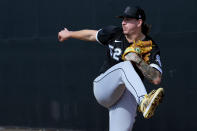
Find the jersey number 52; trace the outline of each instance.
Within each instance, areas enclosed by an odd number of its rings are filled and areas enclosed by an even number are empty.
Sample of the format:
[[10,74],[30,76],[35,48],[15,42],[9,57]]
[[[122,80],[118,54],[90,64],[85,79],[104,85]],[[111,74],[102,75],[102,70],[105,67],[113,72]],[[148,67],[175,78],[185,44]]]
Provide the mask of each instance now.
[[116,60],[119,61],[121,53],[122,53],[122,50],[119,48],[115,48],[114,50],[114,46],[110,45],[109,44],[110,53],[111,57]]

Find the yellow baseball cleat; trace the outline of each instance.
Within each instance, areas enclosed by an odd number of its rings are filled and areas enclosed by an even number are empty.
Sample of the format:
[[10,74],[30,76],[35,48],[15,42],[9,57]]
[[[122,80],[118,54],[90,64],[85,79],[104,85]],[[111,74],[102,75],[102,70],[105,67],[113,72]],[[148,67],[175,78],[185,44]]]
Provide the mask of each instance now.
[[138,110],[139,108],[139,111],[143,113],[144,118],[148,119],[154,115],[154,112],[157,107],[161,102],[164,95],[164,90],[163,88],[159,88],[156,90],[151,91],[148,95],[145,95],[145,96],[141,103],[140,104]]

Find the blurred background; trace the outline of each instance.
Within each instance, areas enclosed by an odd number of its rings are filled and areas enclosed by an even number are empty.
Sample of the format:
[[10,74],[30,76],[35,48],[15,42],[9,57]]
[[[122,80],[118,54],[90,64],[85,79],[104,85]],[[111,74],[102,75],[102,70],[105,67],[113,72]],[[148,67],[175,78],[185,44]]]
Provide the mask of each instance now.
[[[161,58],[163,66],[163,80],[160,86],[165,89],[165,97],[163,102],[155,113],[155,116],[148,120],[143,119],[141,113],[137,116],[133,131],[183,131],[188,130],[193,131],[197,131],[197,116],[196,112],[197,108],[196,96],[197,88],[195,83],[197,70],[196,52],[197,48],[196,40],[197,32],[197,0],[191,0],[109,0],[45,0],[1,0],[0,3],[0,127],[7,127],[30,128],[47,128],[83,131],[108,131],[108,114],[107,110],[99,105],[96,101],[93,95],[92,82],[98,74],[98,72],[103,62],[105,50],[101,45],[95,42],[86,42],[72,39],[68,40],[63,43],[59,43],[57,39],[57,35],[59,31],[66,27],[70,30],[91,29],[99,29],[106,26],[111,25],[121,26],[121,20],[114,17],[123,12],[126,5],[139,5],[145,10],[147,17],[147,23],[152,25],[151,35],[159,45],[161,52]],[[157,88],[145,82],[148,91]]]

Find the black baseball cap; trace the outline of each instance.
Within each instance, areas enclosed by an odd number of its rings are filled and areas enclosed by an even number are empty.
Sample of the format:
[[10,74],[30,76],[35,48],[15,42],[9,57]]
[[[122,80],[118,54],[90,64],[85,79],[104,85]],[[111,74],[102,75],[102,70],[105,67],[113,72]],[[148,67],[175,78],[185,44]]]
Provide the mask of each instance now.
[[146,18],[144,10],[138,6],[127,6],[124,11],[122,15],[116,17],[121,18],[131,18],[142,19],[144,22],[146,19]]

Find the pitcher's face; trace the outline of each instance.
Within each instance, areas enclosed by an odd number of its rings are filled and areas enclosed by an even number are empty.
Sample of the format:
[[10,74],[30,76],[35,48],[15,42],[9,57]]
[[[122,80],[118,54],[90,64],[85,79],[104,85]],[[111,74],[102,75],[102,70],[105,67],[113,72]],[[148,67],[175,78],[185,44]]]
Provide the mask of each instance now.
[[139,20],[138,20],[134,18],[124,18],[122,22],[123,33],[126,35],[130,35],[136,32],[136,30],[142,25],[138,25],[140,24]]

